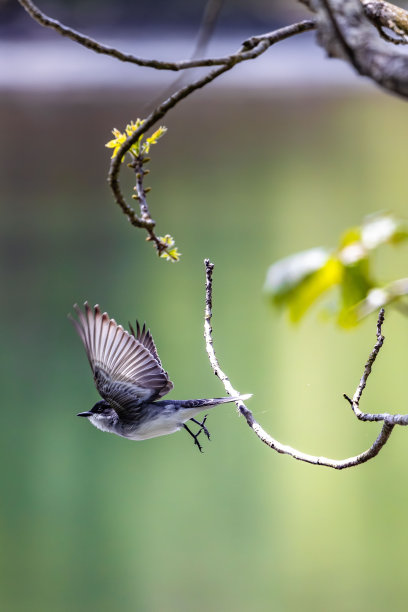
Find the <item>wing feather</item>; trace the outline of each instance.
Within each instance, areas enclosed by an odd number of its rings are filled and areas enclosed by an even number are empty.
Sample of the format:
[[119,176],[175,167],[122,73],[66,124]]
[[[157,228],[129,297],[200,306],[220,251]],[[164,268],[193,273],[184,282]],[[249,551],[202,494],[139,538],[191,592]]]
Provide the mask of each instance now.
[[144,324],[142,330],[137,322],[137,333],[131,328],[131,335],[105,313],[101,313],[98,304],[92,309],[86,301],[83,312],[78,306],[73,305],[78,319],[70,317],[83,344],[94,375],[95,383],[99,392],[103,398],[110,402],[117,412],[122,414],[143,402],[160,398],[172,389],[173,385],[162,366],[152,336]]
[[129,327],[133,336],[144,346],[155,359],[162,368],[162,366],[156,347],[151,334],[144,323],[141,329],[139,323],[140,322],[136,321],[136,334],[134,329],[129,322]]

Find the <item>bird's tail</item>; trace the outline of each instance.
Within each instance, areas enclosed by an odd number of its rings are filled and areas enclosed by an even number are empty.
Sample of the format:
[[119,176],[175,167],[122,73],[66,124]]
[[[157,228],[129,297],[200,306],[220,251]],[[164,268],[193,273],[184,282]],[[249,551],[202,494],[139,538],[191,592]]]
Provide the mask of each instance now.
[[201,399],[187,400],[177,401],[177,404],[182,408],[186,409],[191,408],[212,407],[220,404],[234,402],[239,400],[244,401],[252,397],[252,394],[245,394],[239,396],[218,398],[206,399]]

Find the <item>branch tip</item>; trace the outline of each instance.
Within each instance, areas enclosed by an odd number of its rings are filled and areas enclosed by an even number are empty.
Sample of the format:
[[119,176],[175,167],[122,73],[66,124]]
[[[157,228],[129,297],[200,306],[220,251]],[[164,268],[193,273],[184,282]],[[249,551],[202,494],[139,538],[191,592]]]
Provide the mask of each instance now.
[[352,400],[347,394],[343,393],[343,397],[349,402],[351,406],[353,406],[353,402]]

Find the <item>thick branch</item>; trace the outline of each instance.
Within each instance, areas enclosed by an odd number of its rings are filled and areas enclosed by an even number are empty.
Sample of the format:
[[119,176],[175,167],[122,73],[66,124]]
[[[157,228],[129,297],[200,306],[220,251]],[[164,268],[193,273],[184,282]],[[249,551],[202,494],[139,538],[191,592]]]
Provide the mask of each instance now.
[[[408,12],[404,9],[384,1],[374,0],[361,0],[366,15],[377,28],[381,36],[386,40],[395,44],[408,44]],[[396,36],[390,37],[384,28],[391,30]]]
[[[279,442],[266,432],[254,418],[253,414],[242,401],[236,402],[240,413],[244,416],[248,425],[263,443],[279,453],[289,455],[295,459],[315,465],[330,467],[339,470],[359,465],[371,459],[377,455],[388,440],[395,425],[408,425],[408,415],[369,415],[359,411],[359,403],[369,375],[375,360],[382,346],[384,340],[381,331],[385,311],[381,310],[377,325],[377,341],[366,364],[363,375],[352,400],[345,396],[352,406],[356,416],[363,415],[367,417],[381,417],[379,418],[364,418],[360,420],[383,420],[383,425],[379,435],[370,448],[359,455],[342,460],[337,460],[305,453]],[[207,258],[205,262],[206,276],[206,299],[204,323],[204,334],[207,352],[212,369],[222,382],[226,390],[231,396],[240,395],[239,391],[233,387],[227,375],[221,368],[215,353],[213,344],[211,323],[212,315],[212,277],[214,266]]]
[[[407,10],[383,0],[360,0],[365,14],[377,29],[382,37],[389,42],[396,44],[408,44],[408,12]],[[318,12],[318,3],[314,0],[298,0],[314,12]],[[394,32],[395,36],[388,35],[385,28]]]
[[[385,89],[392,91],[404,97],[408,97],[408,56],[396,51],[394,47],[387,45],[379,38],[377,33],[372,27],[363,10],[370,5],[366,4],[364,8],[359,0],[313,0],[312,5],[317,12],[318,20],[318,35],[320,43],[324,46],[330,56],[342,57],[348,60],[360,74],[369,77]],[[402,30],[403,19],[399,18],[397,27]],[[388,26],[392,26],[390,20]]]

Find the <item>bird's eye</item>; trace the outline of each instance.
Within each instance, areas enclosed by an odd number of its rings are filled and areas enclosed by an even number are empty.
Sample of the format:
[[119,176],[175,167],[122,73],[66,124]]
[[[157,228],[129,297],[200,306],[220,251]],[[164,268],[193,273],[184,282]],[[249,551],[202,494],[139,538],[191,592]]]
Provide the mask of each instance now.
[[93,411],[94,413],[98,414],[102,414],[105,410],[105,406],[102,404],[98,405],[98,404],[94,406]]

